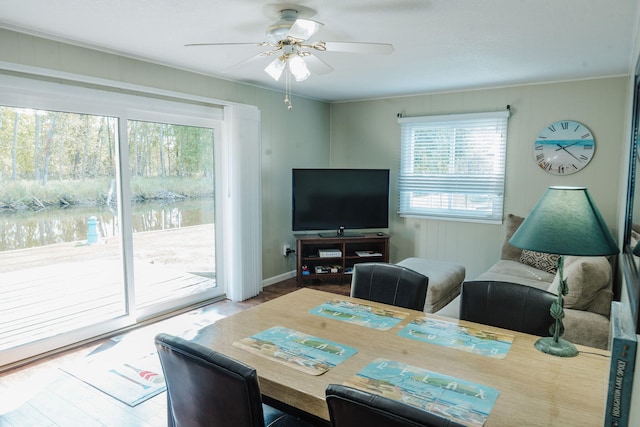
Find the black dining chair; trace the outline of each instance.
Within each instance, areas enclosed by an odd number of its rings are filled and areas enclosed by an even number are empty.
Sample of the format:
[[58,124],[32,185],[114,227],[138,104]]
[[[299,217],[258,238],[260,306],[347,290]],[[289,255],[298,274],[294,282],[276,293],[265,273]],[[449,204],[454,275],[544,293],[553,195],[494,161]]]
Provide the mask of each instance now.
[[549,310],[557,296],[549,292],[529,286],[509,282],[493,281],[468,281],[463,283],[461,291],[460,308],[460,319],[540,336],[551,336],[549,329],[554,322]]
[[352,274],[351,291],[350,296],[354,297],[416,310],[423,311],[425,302],[429,278],[408,268],[393,264],[372,262],[374,263],[359,263],[354,265]]
[[162,332],[155,337],[155,343],[163,370],[167,389],[168,427],[289,427],[298,426],[311,427],[309,423],[262,403],[257,374],[255,369],[229,357],[201,345]]
[[330,383],[325,392],[332,427],[355,427],[359,426],[374,427],[458,427],[464,425],[454,421],[409,405],[405,403],[346,386]]

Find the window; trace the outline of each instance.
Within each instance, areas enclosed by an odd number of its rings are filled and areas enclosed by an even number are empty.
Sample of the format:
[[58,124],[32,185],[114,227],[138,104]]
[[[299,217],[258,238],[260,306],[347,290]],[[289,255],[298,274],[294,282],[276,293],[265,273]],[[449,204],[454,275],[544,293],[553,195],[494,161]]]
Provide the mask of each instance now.
[[399,119],[401,131],[401,160],[399,182],[399,212],[400,216],[496,223],[502,223],[507,125],[509,111],[500,112],[403,118]]

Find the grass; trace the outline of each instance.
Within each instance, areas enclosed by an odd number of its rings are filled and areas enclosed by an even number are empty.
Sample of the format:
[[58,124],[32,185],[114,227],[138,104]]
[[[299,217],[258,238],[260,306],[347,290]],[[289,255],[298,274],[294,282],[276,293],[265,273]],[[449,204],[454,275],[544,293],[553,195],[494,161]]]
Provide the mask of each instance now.
[[[2,190],[0,194],[0,211],[14,211],[39,210],[50,207],[61,207],[79,205],[85,205],[106,206],[109,202],[109,195],[112,185],[112,180],[106,178],[80,181],[72,180],[49,181],[45,186],[39,182],[23,180],[17,181],[6,181],[1,184]],[[139,202],[154,200],[172,200],[194,198],[212,197],[214,193],[213,186],[213,180],[176,177],[161,178],[157,177],[145,178],[138,177],[131,181],[132,200]],[[113,196],[115,199],[115,187]]]

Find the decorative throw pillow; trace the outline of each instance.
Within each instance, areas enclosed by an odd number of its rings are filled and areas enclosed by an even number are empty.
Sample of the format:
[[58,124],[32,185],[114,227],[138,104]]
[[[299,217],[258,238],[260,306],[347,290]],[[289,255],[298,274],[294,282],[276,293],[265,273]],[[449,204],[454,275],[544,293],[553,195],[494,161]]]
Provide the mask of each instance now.
[[[564,298],[564,304],[565,308],[571,308],[581,310],[588,310],[600,292],[604,289],[608,288],[611,278],[611,266],[606,257],[581,257],[565,256],[564,265],[564,276],[567,281],[568,293]],[[559,278],[559,274],[557,274],[547,291],[557,294]]]
[[519,259],[519,262],[550,273],[557,273],[557,262],[559,258],[559,255],[546,253],[527,250],[525,248],[522,253]]
[[515,232],[524,220],[524,218],[512,214],[508,214],[505,223],[505,232],[506,230],[505,240],[501,252],[501,259],[506,260],[519,261],[521,255],[523,250],[511,245],[509,241]]

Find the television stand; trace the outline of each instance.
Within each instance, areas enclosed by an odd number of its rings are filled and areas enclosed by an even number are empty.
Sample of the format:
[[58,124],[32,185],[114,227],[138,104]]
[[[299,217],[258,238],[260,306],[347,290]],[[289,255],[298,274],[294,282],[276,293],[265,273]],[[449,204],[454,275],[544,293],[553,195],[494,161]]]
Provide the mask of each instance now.
[[[297,272],[296,277],[298,285],[303,285],[305,281],[323,280],[342,283],[346,279],[350,281],[353,268],[356,263],[371,262],[389,262],[389,235],[381,233],[363,233],[357,236],[338,235],[332,232],[327,238],[317,234],[313,235],[309,234],[296,235]],[[325,254],[330,254],[322,257],[321,252]]]

